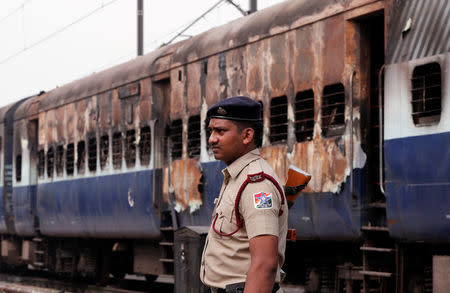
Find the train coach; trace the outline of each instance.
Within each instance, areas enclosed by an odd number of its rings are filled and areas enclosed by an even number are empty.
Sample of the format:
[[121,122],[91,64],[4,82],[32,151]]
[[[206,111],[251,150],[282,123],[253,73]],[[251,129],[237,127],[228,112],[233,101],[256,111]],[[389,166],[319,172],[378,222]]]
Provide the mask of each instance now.
[[173,275],[178,261],[173,252],[175,230],[186,226],[206,226],[210,223],[214,200],[220,189],[224,164],[215,160],[208,146],[204,121],[208,107],[229,96],[247,95],[262,103],[264,129],[262,153],[283,181],[290,164],[296,165],[312,174],[312,180],[290,210],[288,227],[298,232],[287,245],[287,282],[303,284],[308,292],[443,292],[450,287],[443,276],[450,266],[450,177],[449,29],[448,18],[450,7],[448,1],[391,0],[297,1],[283,2],[181,42],[165,47],[131,61],[15,103],[0,109],[0,188],[4,199],[0,202],[1,264],[11,266],[27,265],[35,269],[74,276],[92,276],[103,282],[111,274],[118,278],[130,273],[143,275],[152,280],[159,275]]

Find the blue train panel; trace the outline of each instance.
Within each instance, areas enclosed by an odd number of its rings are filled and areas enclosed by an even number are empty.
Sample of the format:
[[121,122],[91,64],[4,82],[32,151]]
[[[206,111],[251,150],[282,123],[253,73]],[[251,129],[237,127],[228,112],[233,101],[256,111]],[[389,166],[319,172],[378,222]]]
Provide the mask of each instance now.
[[436,134],[393,139],[385,141],[386,182],[387,212],[390,234],[395,238],[413,241],[426,241],[446,242],[450,240],[450,132]]
[[[154,213],[152,194],[153,171],[148,170],[128,173],[40,184],[37,191],[38,203],[38,214],[40,222],[41,234],[53,236],[84,237],[150,238],[158,238],[160,234],[160,220],[159,215]],[[158,169],[156,176],[158,180],[162,180],[162,172]]]
[[0,203],[0,233],[2,233],[2,234],[7,232],[7,229],[5,221],[4,207],[3,194],[3,186],[1,186],[0,189],[1,198]]
[[226,167],[226,164],[220,161],[215,161],[207,163],[202,163],[203,176],[204,184],[204,195],[202,207],[198,210],[192,213],[188,211],[183,212],[179,214],[179,221],[180,227],[192,225],[202,225],[206,226],[210,225],[212,217],[214,206],[214,199],[219,196],[220,190],[223,180],[223,175],[220,171]]
[[361,214],[359,205],[361,196],[362,184],[362,174],[361,169],[354,169],[354,192],[357,198],[353,199],[350,193],[349,182],[348,176],[341,193],[302,193],[297,199],[289,211],[289,220],[288,224],[289,228],[295,228],[297,232],[297,239],[302,240],[333,240],[337,241],[352,240],[360,238],[361,234]]
[[14,222],[16,234],[22,236],[31,236],[35,234],[34,224],[34,220],[36,208],[36,197],[35,199],[36,191],[36,186],[35,185],[31,186],[22,186],[13,188],[14,217]]
[[[360,237],[361,217],[359,205],[354,203],[350,195],[349,184],[349,178],[348,178],[341,193],[336,194],[330,193],[325,193],[311,194],[303,193],[297,200],[289,212],[289,228],[296,228],[298,240],[326,239],[339,240],[353,240]],[[187,211],[180,213],[180,226],[193,225],[208,225],[210,224],[214,206],[214,198],[218,197],[223,179],[221,171],[226,165],[221,162],[216,161],[202,164],[204,177],[205,195],[202,208],[194,213]],[[355,195],[360,198],[362,183],[362,171],[357,168],[354,172]]]

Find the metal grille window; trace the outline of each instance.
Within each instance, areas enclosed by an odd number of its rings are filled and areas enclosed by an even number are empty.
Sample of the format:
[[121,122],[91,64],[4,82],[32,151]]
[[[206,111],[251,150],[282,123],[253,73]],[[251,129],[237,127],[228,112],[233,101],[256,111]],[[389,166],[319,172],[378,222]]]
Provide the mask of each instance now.
[[141,165],[148,165],[150,161],[151,147],[151,138],[150,127],[146,126],[141,128],[140,132],[139,151],[139,155],[141,163]]
[[322,134],[327,137],[332,136],[343,135],[345,128],[345,90],[343,85],[340,82],[339,84],[329,85],[324,87],[322,98],[322,119],[321,117]]
[[64,148],[62,145],[58,145],[60,146],[57,146],[56,157],[56,171],[58,176],[61,176],[63,172],[63,166]]
[[200,155],[200,151],[201,137],[200,132],[201,128],[200,117],[198,114],[197,116],[193,116],[189,118],[188,123],[188,143],[187,147],[188,157],[192,158]]
[[313,139],[314,123],[314,92],[311,90],[308,90],[297,93],[295,101],[295,128],[296,140],[299,142],[309,141]]
[[53,177],[54,161],[54,152],[52,147],[50,147],[47,152],[47,175],[49,178]]
[[16,181],[18,182],[22,181],[21,180],[22,157],[21,154],[18,154],[16,157],[15,172],[16,170]]
[[441,103],[442,99],[441,88],[441,69],[439,63],[431,63],[415,67],[413,73],[412,80],[412,116],[415,125],[420,125],[435,124],[439,122],[441,114]]
[[96,171],[97,153],[97,142],[95,136],[94,138],[90,138],[88,142],[88,165],[89,171]]
[[270,105],[270,142],[274,143],[277,142],[282,142],[287,140],[288,121],[287,116],[287,108],[288,110],[287,97],[285,96],[278,97],[272,98]]
[[122,164],[122,136],[120,132],[117,132],[113,134],[112,143],[112,155],[113,165],[114,169],[120,169]]
[[171,151],[172,156],[172,160],[178,159],[182,157],[182,121],[183,120],[180,119],[172,121],[170,129],[170,137],[172,150]]
[[79,141],[77,145],[77,170],[79,174],[82,173],[84,173],[85,165],[86,150],[85,141]]
[[66,160],[66,171],[68,175],[73,175],[74,171],[74,143],[70,143],[67,145]]
[[45,157],[44,150],[40,150],[39,152],[38,150],[38,175],[39,177],[43,177],[44,176],[45,168]]
[[135,165],[136,157],[136,138],[135,131],[134,129],[132,130],[128,130],[126,133],[126,143],[125,158],[127,167],[132,167]]
[[109,136],[107,135],[103,135],[100,139],[100,165],[101,169],[104,169],[106,167],[108,159],[109,151]]

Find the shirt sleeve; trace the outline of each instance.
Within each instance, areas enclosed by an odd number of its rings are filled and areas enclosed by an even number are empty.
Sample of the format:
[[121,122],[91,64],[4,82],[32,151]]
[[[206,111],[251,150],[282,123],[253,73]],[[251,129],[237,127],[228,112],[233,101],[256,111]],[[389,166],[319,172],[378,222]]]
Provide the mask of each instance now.
[[279,237],[279,211],[281,207],[281,196],[273,183],[266,179],[266,180],[259,182],[249,183],[244,190],[241,196],[239,208],[244,221],[248,236],[249,239],[259,235],[273,235]]

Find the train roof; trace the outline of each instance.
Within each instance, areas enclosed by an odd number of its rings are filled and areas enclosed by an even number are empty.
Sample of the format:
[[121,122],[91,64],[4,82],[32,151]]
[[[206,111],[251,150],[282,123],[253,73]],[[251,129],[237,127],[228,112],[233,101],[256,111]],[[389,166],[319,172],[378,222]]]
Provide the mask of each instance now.
[[187,63],[201,59],[266,38],[273,35],[287,31],[343,11],[352,4],[353,0],[344,1],[332,0],[321,1],[299,0],[290,0],[256,12],[245,17],[240,18],[229,23],[212,29],[189,39],[168,46],[162,47],[152,52],[106,70],[86,77],[54,89],[43,95],[38,106],[30,109],[31,102],[22,105],[16,115],[15,120],[66,104],[94,95],[142,78],[156,75]]
[[351,0],[344,1],[330,0],[321,1],[301,0],[290,0],[256,12],[245,17],[240,18],[222,26],[217,27],[184,41],[174,54],[172,62],[176,65],[191,62],[225,51],[235,48],[281,33],[288,31],[337,13],[344,11],[346,7],[350,6]]
[[163,47],[143,56],[140,56],[130,61],[113,67],[101,72],[92,74],[83,78],[54,89],[42,95],[39,105],[29,113],[28,109],[31,103],[27,103],[21,106],[14,119],[21,119],[30,115],[76,101],[95,94],[103,92],[116,87],[142,78],[148,76],[153,72],[157,73],[168,70],[167,57],[169,57],[178,44]]

